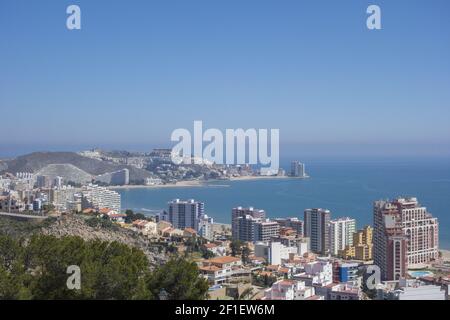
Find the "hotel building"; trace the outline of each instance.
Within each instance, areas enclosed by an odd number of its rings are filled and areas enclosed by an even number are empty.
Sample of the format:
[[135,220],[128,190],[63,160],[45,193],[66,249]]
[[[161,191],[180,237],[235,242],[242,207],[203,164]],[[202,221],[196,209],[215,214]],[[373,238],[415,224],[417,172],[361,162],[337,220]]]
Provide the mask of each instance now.
[[[378,201],[374,203],[374,263],[381,267],[382,274],[382,278],[386,280],[397,280],[400,276],[404,277],[406,273],[402,269],[424,267],[438,258],[439,253],[438,248],[438,223],[437,218],[433,218],[426,208],[421,206],[416,198],[399,198],[392,201]],[[404,266],[402,260],[404,258]]]

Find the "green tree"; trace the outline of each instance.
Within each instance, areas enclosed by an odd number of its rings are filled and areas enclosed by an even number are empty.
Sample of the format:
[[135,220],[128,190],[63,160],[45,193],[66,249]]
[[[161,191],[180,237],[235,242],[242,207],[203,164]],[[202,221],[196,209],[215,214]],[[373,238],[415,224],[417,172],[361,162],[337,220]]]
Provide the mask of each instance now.
[[241,259],[243,264],[248,264],[250,261],[249,256],[251,252],[247,245],[244,245],[241,250]]
[[230,245],[231,251],[231,255],[234,257],[241,254],[242,250],[242,242],[238,240],[233,240]]
[[199,271],[197,266],[195,263],[182,258],[173,258],[164,265],[159,268],[150,275],[148,281],[148,288],[151,293],[151,296],[155,299],[160,299],[160,295],[164,290],[167,294],[167,298],[171,300],[201,300],[206,298],[207,296],[209,286],[207,281],[199,275]]

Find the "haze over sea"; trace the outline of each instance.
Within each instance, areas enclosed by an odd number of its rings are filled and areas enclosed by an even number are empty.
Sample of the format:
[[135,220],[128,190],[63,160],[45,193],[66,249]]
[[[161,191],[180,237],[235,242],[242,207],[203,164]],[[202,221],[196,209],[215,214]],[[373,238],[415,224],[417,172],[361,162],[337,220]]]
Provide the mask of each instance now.
[[[122,196],[122,208],[129,208],[139,212],[146,213],[155,210],[167,209],[167,202],[175,198],[186,199],[194,199],[205,202],[205,212],[214,218],[215,222],[230,223],[232,208],[238,206],[250,206],[266,210],[268,217],[298,217],[303,220],[303,209],[317,207],[331,209],[333,218],[348,216],[355,218],[359,228],[372,223],[372,201],[400,196],[415,196],[440,222],[440,248],[450,250],[450,162],[448,158],[416,158],[411,159],[346,161],[342,160],[316,160],[306,161],[306,169],[311,178],[307,179],[269,179],[234,181],[213,181],[202,187],[148,188],[118,190]],[[289,171],[289,160],[282,161],[282,167]]]

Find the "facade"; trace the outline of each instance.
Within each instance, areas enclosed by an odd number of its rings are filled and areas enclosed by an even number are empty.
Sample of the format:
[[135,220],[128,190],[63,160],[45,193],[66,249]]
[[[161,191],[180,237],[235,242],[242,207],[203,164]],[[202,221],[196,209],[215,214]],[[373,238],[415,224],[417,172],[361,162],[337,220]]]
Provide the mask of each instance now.
[[289,259],[289,254],[292,253],[297,254],[297,247],[288,247],[284,245],[279,242],[266,242],[260,241],[262,242],[256,242],[254,251],[256,257],[262,257],[267,261],[269,265],[279,265],[283,262],[281,261]]
[[337,256],[340,250],[344,250],[346,246],[351,246],[353,243],[353,234],[355,233],[356,225],[356,220],[351,218],[347,217],[329,221],[329,238],[330,254]]
[[326,260],[319,260],[312,262],[306,263],[304,266],[304,272],[294,275],[293,278],[297,280],[305,281],[306,284],[310,286],[317,286],[321,287],[329,285],[333,282],[333,267],[332,263]]
[[128,185],[129,183],[129,169],[125,168],[124,169],[113,172],[106,173],[95,177],[95,181],[96,181],[111,185]]
[[359,266],[357,263],[345,263],[341,264],[337,267],[338,279],[339,282],[344,283],[350,282],[353,283],[357,283],[359,278],[358,274],[358,270]]
[[54,205],[57,210],[62,211],[67,210],[68,208],[68,204],[69,202],[73,202],[75,199],[75,195],[82,190],[80,189],[69,186],[63,186],[61,187],[56,187],[51,189],[50,192],[50,202]]
[[353,234],[353,245],[346,246],[345,250],[339,250],[339,257],[346,259],[353,259],[363,261],[371,261],[373,258],[373,228],[370,226],[365,226],[363,229],[359,230]]
[[330,290],[328,291],[328,295],[327,300],[361,300],[362,296],[362,291],[360,287],[345,283],[338,283],[340,284],[335,284],[331,286]]
[[271,288],[265,290],[263,300],[307,300],[315,295],[314,287],[306,286],[305,282],[301,281],[289,280],[279,280],[273,284]]
[[261,221],[259,221],[254,224],[255,231],[254,232],[255,238],[251,241],[268,241],[273,237],[275,237],[279,235],[279,231],[280,227],[278,223],[274,221],[267,220]]
[[97,185],[91,184],[82,188],[82,209],[90,208],[99,209],[104,208],[108,208],[120,212],[121,208],[121,197],[119,193]]
[[304,215],[304,236],[310,238],[310,247],[313,252],[326,255],[329,254],[329,224],[331,216],[331,211],[324,209],[317,208],[313,209],[309,209],[305,210]]
[[36,186],[39,188],[50,188],[52,184],[52,182],[51,177],[43,175],[41,175],[36,177]]
[[380,268],[382,280],[398,280],[406,277],[407,269],[407,238],[404,234],[401,222],[401,214],[396,207],[384,202],[376,202],[374,208],[374,264]]
[[[438,223],[437,218],[433,218],[426,208],[421,206],[416,198],[398,198],[391,201],[378,201],[374,203],[374,260],[375,264],[381,263],[383,280],[397,280],[399,275],[398,271],[401,269],[426,267],[425,266],[438,259],[439,254],[438,227]],[[397,258],[405,256],[405,262],[406,266]],[[395,269],[394,274],[388,272],[388,268]],[[393,253],[385,251],[392,246]],[[395,259],[395,261],[385,260],[389,257]],[[401,265],[397,266],[398,261]]]
[[260,219],[265,219],[266,214],[264,210],[256,209],[252,207],[246,208],[241,207],[237,207],[232,209],[232,235],[233,239],[237,240],[248,241],[253,241],[245,239],[252,239],[255,237],[252,236],[253,228],[252,224]]
[[208,240],[212,240],[213,238],[213,219],[204,214],[204,215],[199,218],[198,225],[198,235]]
[[185,201],[179,199],[175,199],[168,203],[169,208],[168,213],[168,220],[174,228],[183,229],[187,228],[191,228],[197,231],[198,230],[199,220],[204,214],[204,203],[196,201],[192,199]]
[[24,211],[26,208],[25,203],[11,195],[7,195],[9,196],[0,196],[0,212],[3,212],[16,213]]
[[296,232],[297,236],[302,237],[304,234],[304,225],[303,221],[298,219],[299,218],[292,217],[290,218],[281,218],[273,219],[282,227],[291,228]]
[[408,280],[404,280],[398,281],[387,281],[382,283],[377,286],[377,300],[447,300],[446,290],[440,286],[436,285],[427,284],[419,280],[414,279]]
[[290,175],[293,177],[306,177],[305,166],[304,164],[299,162],[300,161],[292,161],[291,164],[291,168]]

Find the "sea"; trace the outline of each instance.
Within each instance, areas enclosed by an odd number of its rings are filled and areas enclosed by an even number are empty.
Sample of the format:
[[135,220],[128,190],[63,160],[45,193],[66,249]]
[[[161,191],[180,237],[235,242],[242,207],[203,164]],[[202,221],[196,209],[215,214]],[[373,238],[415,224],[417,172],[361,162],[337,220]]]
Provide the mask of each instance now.
[[[227,181],[211,181],[200,187],[134,188],[116,190],[122,195],[122,208],[129,209],[146,214],[152,214],[168,207],[167,202],[173,199],[194,199],[205,203],[205,212],[218,223],[231,223],[231,209],[236,206],[253,207],[265,210],[268,217],[297,217],[303,220],[303,211],[307,208],[323,208],[331,210],[332,218],[336,218],[348,216],[356,219],[358,229],[373,222],[373,201],[398,197],[414,196],[439,220],[440,244],[441,249],[450,250],[450,159],[433,158],[419,159],[420,158],[409,159],[345,160],[339,159],[311,160],[305,163],[309,179],[285,178]],[[283,168],[289,171],[289,161],[285,160],[281,162]]]

